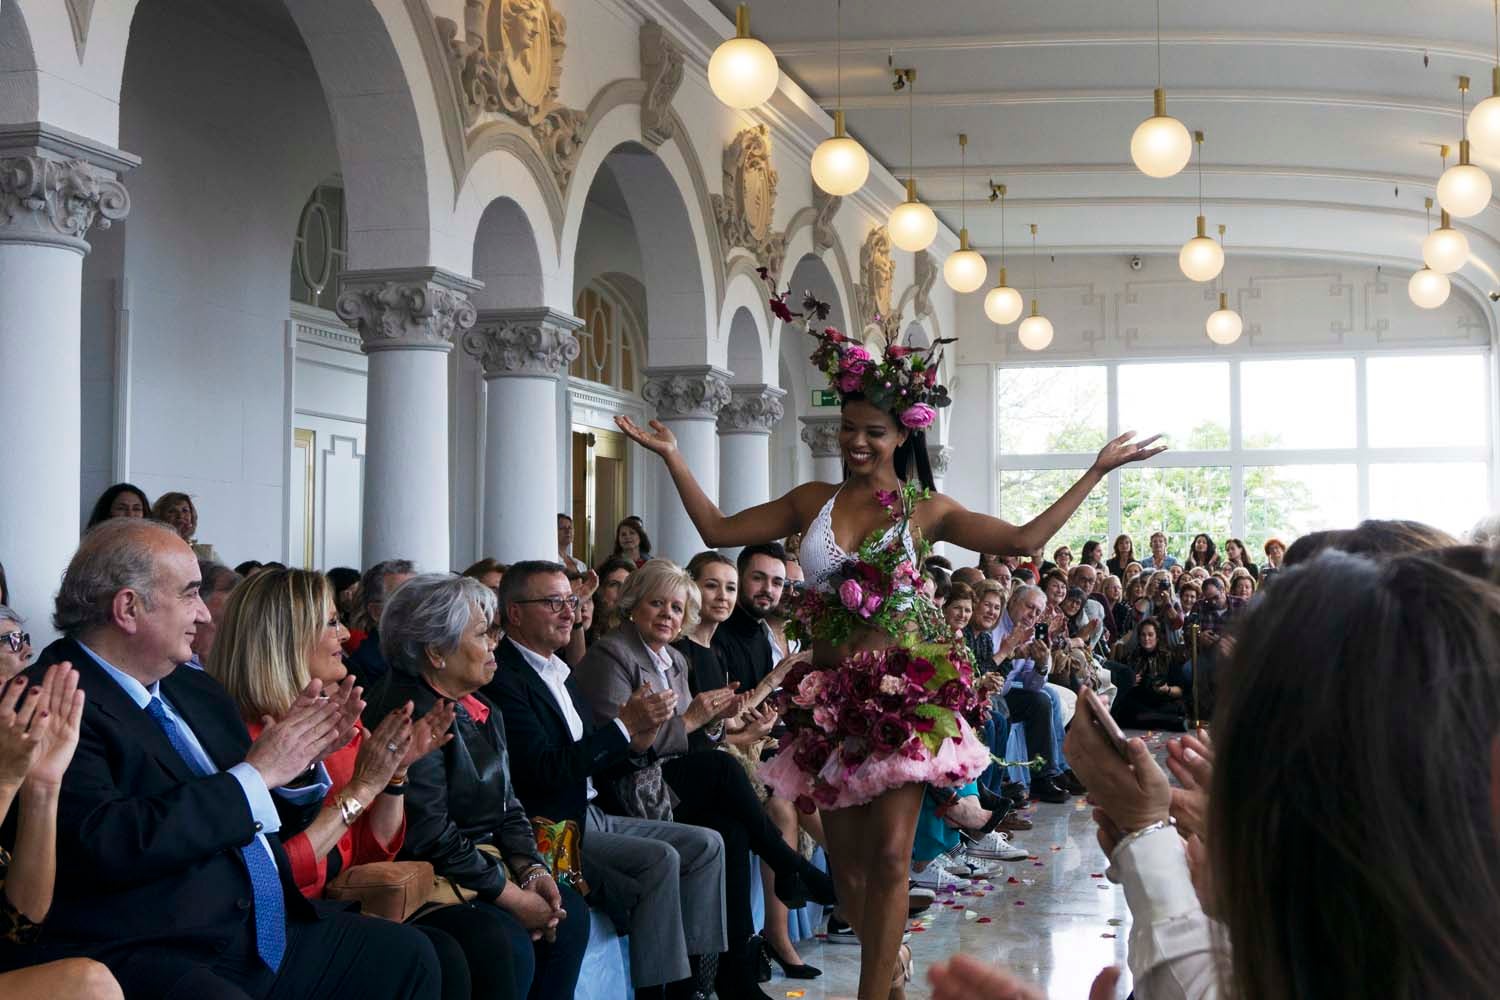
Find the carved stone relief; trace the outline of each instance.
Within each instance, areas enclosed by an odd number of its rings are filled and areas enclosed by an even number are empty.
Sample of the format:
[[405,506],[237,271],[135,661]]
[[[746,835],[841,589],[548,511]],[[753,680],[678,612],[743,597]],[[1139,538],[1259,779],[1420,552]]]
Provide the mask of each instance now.
[[642,24],[639,37],[639,47],[642,79],[647,87],[640,106],[642,135],[647,144],[654,148],[674,137],[675,123],[672,114],[672,101],[683,80],[684,68],[684,56],[682,50],[660,24],[652,19]]
[[800,432],[800,439],[808,445],[815,458],[831,458],[840,456],[839,436],[841,420],[837,417],[802,417],[803,426]]
[[812,225],[812,241],[814,252],[820,254],[834,246],[837,236],[832,222],[842,203],[842,197],[828,194],[814,183],[813,188],[813,207],[815,215]]
[[359,333],[365,353],[390,349],[450,350],[453,338],[472,328],[478,315],[469,295],[482,287],[478,282],[437,268],[345,272],[340,278],[340,293],[335,306],[336,314]]
[[723,406],[718,415],[718,425],[720,433],[750,432],[769,433],[784,416],[784,407],[782,400],[786,392],[779,388],[763,385],[732,388],[730,401]]
[[643,399],[655,409],[660,419],[714,418],[732,397],[726,374],[717,368],[701,368],[661,369],[650,372],[642,391]]
[[722,247],[726,255],[733,247],[745,248],[766,268],[773,280],[779,275],[785,255],[785,234],[772,232],[778,177],[777,171],[771,166],[771,141],[767,126],[759,125],[741,131],[725,149],[723,160],[723,194],[712,197]]
[[492,310],[481,313],[475,326],[461,337],[463,350],[480,361],[486,378],[511,376],[554,377],[565,370],[580,353],[580,345],[573,331],[583,324],[577,318],[545,309],[525,310]]
[[914,315],[918,317],[930,315],[932,311],[930,295],[940,269],[935,258],[928,250],[915,255],[914,264],[915,281],[914,286]]
[[0,241],[23,236],[29,240],[51,242],[87,251],[86,234],[95,225],[104,230],[129,213],[130,199],[124,185],[104,171],[83,160],[55,158],[39,151],[17,156],[0,156]]
[[943,478],[949,470],[951,459],[954,453],[954,449],[948,446],[932,443],[927,446],[931,472],[935,478]]
[[860,283],[856,288],[859,327],[861,331],[873,325],[878,326],[890,336],[899,329],[899,316],[893,316],[892,301],[895,265],[891,255],[891,243],[885,226],[872,227],[861,248],[860,263]]

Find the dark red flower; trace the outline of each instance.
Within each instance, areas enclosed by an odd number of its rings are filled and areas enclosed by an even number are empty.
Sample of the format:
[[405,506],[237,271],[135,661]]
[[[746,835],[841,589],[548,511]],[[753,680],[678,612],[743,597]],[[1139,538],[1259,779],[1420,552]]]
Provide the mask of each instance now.
[[782,296],[777,296],[770,299],[769,302],[774,315],[783,321],[788,323],[792,322],[802,314],[792,312]]
[[936,667],[926,658],[914,657],[908,664],[905,672],[908,679],[917,684],[924,685],[936,674]]
[[885,349],[885,357],[892,359],[900,359],[909,355],[913,352],[910,348],[898,345],[891,345]]
[[912,725],[895,713],[888,713],[880,718],[875,724],[871,733],[871,741],[876,751],[882,753],[890,753],[902,747],[912,736]]

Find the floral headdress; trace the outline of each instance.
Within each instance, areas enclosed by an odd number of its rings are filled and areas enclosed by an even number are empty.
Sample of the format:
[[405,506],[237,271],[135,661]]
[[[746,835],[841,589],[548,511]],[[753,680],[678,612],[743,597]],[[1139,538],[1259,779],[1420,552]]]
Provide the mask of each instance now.
[[[881,358],[876,360],[863,345],[830,326],[815,326],[829,315],[830,306],[805,292],[801,312],[794,312],[788,304],[789,290],[774,294],[769,303],[774,314],[787,324],[800,325],[820,342],[810,361],[828,377],[830,385],[842,398],[858,393],[873,405],[894,415],[901,425],[913,430],[925,430],[935,419],[937,409],[951,404],[947,388],[937,382],[942,346],[956,341],[952,338],[940,339],[921,350],[897,344],[896,337],[887,331]],[[761,278],[772,284],[765,268],[760,269]]]

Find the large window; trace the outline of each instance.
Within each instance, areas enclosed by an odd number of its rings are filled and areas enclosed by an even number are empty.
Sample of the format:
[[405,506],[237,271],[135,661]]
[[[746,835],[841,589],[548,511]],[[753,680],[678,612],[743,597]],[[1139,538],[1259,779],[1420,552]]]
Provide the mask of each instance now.
[[997,371],[996,429],[999,516],[1024,522],[1065,492],[1107,438],[1126,430],[1160,435],[1171,449],[1146,467],[1130,467],[1109,476],[1047,548],[1066,542],[1076,551],[1086,538],[1108,542],[1121,531],[1133,536],[1141,553],[1151,532],[1164,531],[1171,551],[1181,556],[1192,536],[1204,531],[1219,541],[1240,537],[1256,557],[1269,536],[1288,541],[1307,532],[1352,525],[1364,517],[1410,517],[1460,535],[1493,508],[1489,358],[1479,352],[1455,352],[1410,356],[1379,355],[1170,362],[1114,362],[1070,366],[1002,367]]

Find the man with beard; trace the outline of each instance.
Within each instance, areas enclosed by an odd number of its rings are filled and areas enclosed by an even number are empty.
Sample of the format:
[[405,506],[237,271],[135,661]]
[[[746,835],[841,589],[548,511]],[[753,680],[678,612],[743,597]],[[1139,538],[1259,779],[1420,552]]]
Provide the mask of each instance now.
[[738,556],[739,589],[735,611],[714,633],[712,644],[724,664],[729,680],[739,682],[741,691],[750,691],[766,677],[784,654],[773,638],[767,618],[777,607],[786,588],[787,563],[785,550],[778,542],[746,546]]

